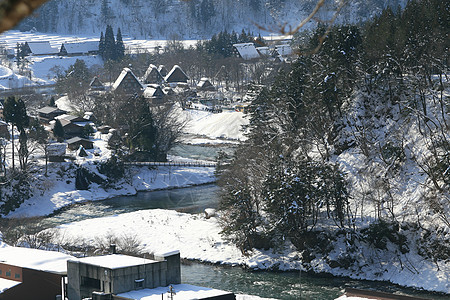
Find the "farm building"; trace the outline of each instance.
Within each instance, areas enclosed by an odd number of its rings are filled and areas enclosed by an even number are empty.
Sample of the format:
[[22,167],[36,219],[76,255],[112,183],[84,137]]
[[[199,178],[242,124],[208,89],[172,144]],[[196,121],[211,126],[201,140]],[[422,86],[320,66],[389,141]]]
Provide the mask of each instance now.
[[86,41],[82,42],[77,42],[63,43],[60,48],[59,55],[64,56],[76,56],[92,54],[97,54],[99,50],[99,42],[95,41]]
[[26,55],[54,55],[58,54],[59,50],[56,48],[51,47],[50,42],[48,41],[32,41],[28,42],[25,42],[24,47],[25,56]]

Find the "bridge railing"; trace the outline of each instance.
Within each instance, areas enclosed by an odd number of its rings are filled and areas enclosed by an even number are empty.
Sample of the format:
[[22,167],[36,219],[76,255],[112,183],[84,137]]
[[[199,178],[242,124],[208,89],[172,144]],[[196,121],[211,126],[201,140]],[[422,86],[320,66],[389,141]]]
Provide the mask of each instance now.
[[194,162],[185,162],[175,161],[171,161],[169,162],[127,162],[123,163],[126,165],[143,166],[164,166],[185,167],[216,167],[217,163],[215,162],[200,162],[202,161]]

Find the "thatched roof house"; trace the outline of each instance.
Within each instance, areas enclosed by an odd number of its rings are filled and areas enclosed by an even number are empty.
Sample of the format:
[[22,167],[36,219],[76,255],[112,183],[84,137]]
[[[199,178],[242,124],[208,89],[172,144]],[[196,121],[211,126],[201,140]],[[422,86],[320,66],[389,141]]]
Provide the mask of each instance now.
[[164,82],[164,78],[160,73],[155,65],[151,64],[150,65],[146,71],[143,78],[143,82],[146,84],[161,84]]
[[178,65],[174,65],[170,72],[169,72],[165,78],[165,81],[169,83],[179,83],[177,82],[187,83],[187,82],[189,78],[188,77],[182,69]]
[[124,68],[119,76],[114,83],[112,87],[112,91],[129,95],[136,94],[136,93],[140,95],[142,92],[144,88],[143,86],[134,74],[129,68]]
[[201,78],[197,85],[197,90],[200,91],[215,91],[216,89],[212,83],[210,82],[208,78]]

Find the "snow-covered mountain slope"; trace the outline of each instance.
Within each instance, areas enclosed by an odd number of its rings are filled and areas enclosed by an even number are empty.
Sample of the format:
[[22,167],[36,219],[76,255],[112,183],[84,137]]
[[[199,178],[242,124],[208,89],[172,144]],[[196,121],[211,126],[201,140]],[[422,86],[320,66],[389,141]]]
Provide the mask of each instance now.
[[[109,24],[115,28],[120,27],[125,36],[140,38],[209,38],[214,34],[224,30],[240,32],[244,29],[255,34],[268,35],[270,31],[263,31],[261,27],[277,31],[281,25],[294,26],[312,11],[318,0],[189,0],[185,1],[179,0],[78,0],[76,5],[70,0],[50,0],[35,12],[32,17],[28,18],[17,27],[21,30],[30,30],[34,28],[41,32],[54,32],[72,34],[99,34]],[[340,22],[356,22],[367,18],[379,12],[387,5],[394,7],[403,6],[406,0],[369,0],[365,1],[353,0],[340,13]],[[329,20],[340,0],[327,0],[315,18],[322,21]]]

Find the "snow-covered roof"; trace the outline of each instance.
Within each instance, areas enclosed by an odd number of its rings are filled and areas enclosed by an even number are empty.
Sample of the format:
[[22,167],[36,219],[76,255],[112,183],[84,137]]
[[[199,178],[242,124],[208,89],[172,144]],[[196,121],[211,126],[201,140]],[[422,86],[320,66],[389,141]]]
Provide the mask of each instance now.
[[0,278],[0,294],[9,289],[17,285],[23,283],[19,281],[7,280],[9,279]]
[[281,45],[277,45],[275,46],[275,50],[280,56],[284,57],[292,55],[292,47],[291,49],[290,45],[283,44]]
[[180,66],[176,65],[174,65],[170,72],[169,72],[165,78],[165,81],[170,83],[171,82],[187,82],[188,78],[188,77],[181,68]]
[[[217,297],[225,295],[232,294],[230,292],[214,289],[204,287],[200,287],[187,284],[175,284],[177,285],[172,285],[173,289],[176,294],[175,298],[178,300],[199,299]],[[118,296],[127,298],[131,299],[148,300],[160,300],[162,294],[167,295],[170,287],[159,287],[152,289],[144,289],[132,291],[124,293],[118,294]]]
[[259,58],[260,56],[253,43],[240,43],[238,44],[233,44],[233,45],[236,49],[241,57],[245,60],[256,59],[254,58]]
[[143,96],[146,98],[156,97],[160,96],[164,96],[164,92],[161,87],[161,86],[153,84],[148,84],[143,93]]
[[66,153],[67,143],[52,143],[47,146],[47,152],[49,156],[64,156]]
[[270,51],[269,47],[263,46],[265,47],[257,47],[256,50],[260,53],[258,54],[268,56],[270,55]]
[[77,42],[63,43],[64,48],[65,48],[68,54],[85,53],[94,52],[99,50],[99,42],[97,41],[85,41],[83,42]]
[[0,263],[2,263],[20,267],[53,273],[60,274],[67,274],[67,260],[76,260],[76,258],[72,256],[58,252],[18,247],[12,247],[3,244],[0,248]]
[[51,47],[50,42],[48,41],[29,41],[31,42],[26,42],[30,49],[32,54],[36,55],[51,54],[55,54],[59,53],[59,49]]
[[36,111],[39,113],[48,114],[56,112],[61,113],[65,113],[65,111],[61,110],[60,109],[56,107],[47,106],[42,108],[41,108]]
[[79,262],[83,263],[97,266],[111,269],[115,269],[128,267],[135,266],[152,263],[158,262],[153,260],[148,259],[119,254],[112,254],[110,255],[100,256],[86,257],[78,259]]
[[129,74],[134,77],[134,78],[139,85],[140,85],[142,89],[144,88],[140,82],[131,70],[132,69],[126,68],[124,68],[119,76],[114,83],[112,87],[112,90],[116,90],[127,75],[128,74]]
[[71,144],[83,141],[91,143],[94,143],[90,140],[78,137],[74,137],[70,139],[69,138],[66,142],[68,143],[66,144]]

